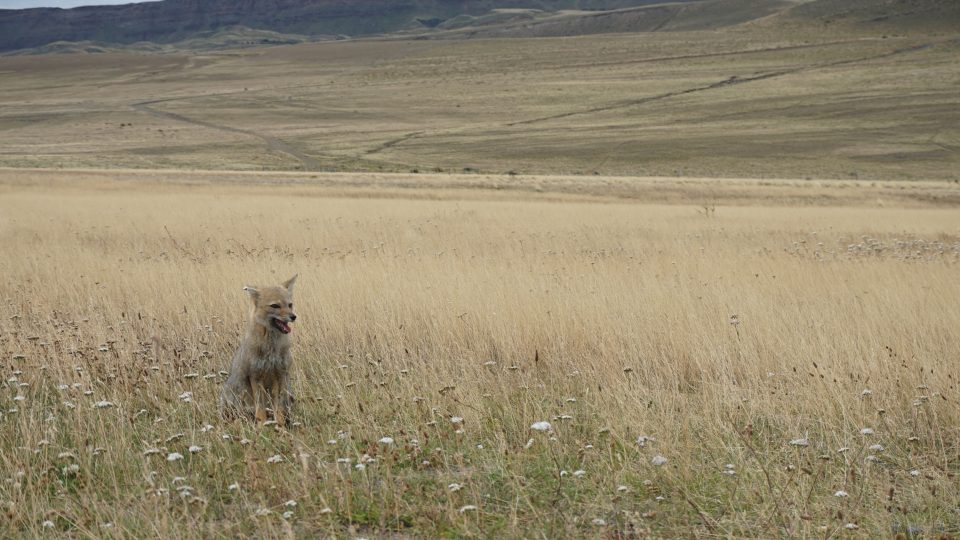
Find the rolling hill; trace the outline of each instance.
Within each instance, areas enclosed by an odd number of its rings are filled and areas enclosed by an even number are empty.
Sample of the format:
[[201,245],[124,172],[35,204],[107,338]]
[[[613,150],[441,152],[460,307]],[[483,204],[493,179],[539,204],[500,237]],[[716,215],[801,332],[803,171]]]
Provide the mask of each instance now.
[[0,10],[0,52],[42,46],[59,41],[93,41],[106,44],[127,44],[145,41],[171,43],[189,39],[199,32],[207,32],[237,25],[287,34],[356,36],[429,29],[457,16],[478,16],[488,14],[495,9],[528,9],[550,12],[565,10],[611,10],[655,3],[660,0],[481,0],[473,1],[443,0],[243,0],[163,0],[165,1],[113,6],[97,6],[68,9],[43,8],[19,10]]
[[400,0],[165,0],[157,2],[63,9],[0,10],[0,51],[59,52],[102,52],[124,47],[139,51],[179,49],[202,50],[296,43],[313,40],[364,36],[391,35],[454,39],[477,37],[554,37],[631,32],[710,30],[744,24],[756,26],[828,29],[843,32],[881,32],[908,33],[951,32],[960,27],[960,3],[953,0],[684,0],[665,2],[661,0]]

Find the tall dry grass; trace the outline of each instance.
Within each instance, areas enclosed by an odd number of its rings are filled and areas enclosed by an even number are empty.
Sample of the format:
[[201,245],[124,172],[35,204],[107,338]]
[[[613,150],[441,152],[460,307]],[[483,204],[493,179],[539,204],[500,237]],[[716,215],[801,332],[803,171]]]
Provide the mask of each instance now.
[[[956,534],[959,523],[960,413],[958,407],[960,215],[954,210],[918,209],[723,207],[706,214],[693,207],[510,200],[443,201],[325,198],[322,190],[276,187],[5,187],[0,196],[0,341],[6,386],[0,394],[0,493],[6,532],[21,536],[416,536],[495,537],[790,536]],[[294,335],[296,427],[287,432],[217,419],[216,397],[246,318],[245,284],[275,284],[299,271]],[[530,429],[541,420],[552,424],[549,432]]]

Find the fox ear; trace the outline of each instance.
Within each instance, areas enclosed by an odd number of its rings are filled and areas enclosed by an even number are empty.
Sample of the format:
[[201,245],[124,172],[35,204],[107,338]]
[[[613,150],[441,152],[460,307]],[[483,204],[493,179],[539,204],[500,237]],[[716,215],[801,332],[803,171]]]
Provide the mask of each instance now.
[[260,294],[259,290],[250,286],[246,286],[242,289],[250,295],[251,299],[255,302],[259,299],[259,294]]
[[291,292],[299,274],[295,274],[295,275],[285,282],[283,284],[284,288]]

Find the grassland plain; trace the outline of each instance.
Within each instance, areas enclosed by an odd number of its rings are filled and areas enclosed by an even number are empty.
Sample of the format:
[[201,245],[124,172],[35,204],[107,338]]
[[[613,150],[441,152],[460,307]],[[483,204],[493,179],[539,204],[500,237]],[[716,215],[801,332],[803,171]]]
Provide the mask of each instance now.
[[[614,190],[577,191],[577,178],[510,177],[499,190],[478,184],[484,176],[3,170],[0,175],[0,343],[5,383],[0,398],[0,494],[4,535],[94,537],[599,537],[947,537],[960,531],[960,413],[958,401],[960,219],[952,183],[765,182],[741,180],[598,179],[658,197],[626,197]],[[299,271],[295,349],[296,428],[286,431],[218,420],[217,394],[249,309],[242,285],[275,283]]]
[[546,174],[777,178],[956,179],[960,159],[960,46],[956,32],[859,32],[854,30],[765,25],[760,21],[726,30],[598,35],[571,38],[444,40],[377,40],[338,42],[208,53],[0,56],[0,132],[3,136],[0,165],[18,167],[93,167],[404,172],[420,171]]

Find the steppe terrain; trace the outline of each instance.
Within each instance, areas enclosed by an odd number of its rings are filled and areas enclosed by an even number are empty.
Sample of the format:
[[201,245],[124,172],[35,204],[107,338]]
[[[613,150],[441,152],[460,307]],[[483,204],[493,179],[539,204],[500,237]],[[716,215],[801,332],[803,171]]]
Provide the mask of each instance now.
[[[762,19],[724,30],[526,39],[377,39],[199,53],[8,56],[0,58],[0,456],[0,537],[645,538],[649,537],[950,538],[960,535],[960,210],[960,41],[950,32],[867,32]],[[288,429],[219,420],[215,402],[248,314],[244,285],[276,284],[299,272],[294,331],[295,425]]]
[[960,163],[960,47],[956,34],[880,35],[763,25],[761,21],[732,30],[600,35],[569,38],[347,41],[200,54],[33,55],[0,57],[0,134],[0,165],[13,167],[174,168],[269,170],[437,172],[779,178],[957,180]]

